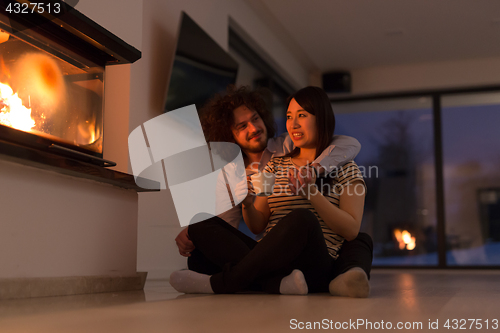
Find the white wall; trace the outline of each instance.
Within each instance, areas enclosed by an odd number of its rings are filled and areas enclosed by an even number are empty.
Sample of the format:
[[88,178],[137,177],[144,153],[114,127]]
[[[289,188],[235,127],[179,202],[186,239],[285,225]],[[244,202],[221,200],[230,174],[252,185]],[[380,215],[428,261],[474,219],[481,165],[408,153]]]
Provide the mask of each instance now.
[[0,278],[31,278],[85,276],[134,276],[136,272],[137,216],[138,207],[137,192],[105,184],[55,173],[6,161],[0,159]]
[[500,84],[500,57],[494,58],[485,58],[428,63],[379,67],[354,70],[351,71],[352,79],[352,90],[353,94],[357,94],[391,92],[414,90],[465,87],[496,84]]
[[119,37],[129,44],[140,50],[142,45],[142,14],[143,0],[83,0],[78,2],[75,8],[82,13]]

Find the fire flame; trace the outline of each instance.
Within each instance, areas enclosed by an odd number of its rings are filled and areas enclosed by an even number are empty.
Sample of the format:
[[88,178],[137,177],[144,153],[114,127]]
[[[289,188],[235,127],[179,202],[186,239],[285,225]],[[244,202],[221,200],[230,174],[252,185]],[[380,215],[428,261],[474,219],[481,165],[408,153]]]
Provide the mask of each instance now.
[[[29,92],[32,100],[41,103],[45,113],[53,113],[58,111],[59,107],[66,97],[66,86],[62,72],[57,63],[54,59],[44,54],[38,53],[25,53],[16,60],[16,64],[13,70],[13,74],[17,82],[21,82],[15,86],[22,86],[25,92]],[[22,93],[21,98],[26,99],[26,93]]]
[[0,29],[0,43],[3,43],[9,40],[10,36],[9,34],[4,31]]
[[416,238],[411,236],[411,233],[406,230],[400,231],[402,230],[397,229],[395,231],[394,229],[394,234],[399,244],[399,249],[404,250],[402,249],[413,250],[416,246]]
[[31,109],[24,106],[21,99],[19,98],[17,93],[14,93],[11,87],[6,84],[0,83],[0,124],[6,125],[22,131],[29,131],[36,125],[35,120],[32,119],[31,114]]
[[78,126],[78,134],[77,138],[76,143],[81,144],[91,144],[95,142],[96,140],[96,135],[95,120],[91,121],[93,122],[86,121],[85,123],[80,123]]

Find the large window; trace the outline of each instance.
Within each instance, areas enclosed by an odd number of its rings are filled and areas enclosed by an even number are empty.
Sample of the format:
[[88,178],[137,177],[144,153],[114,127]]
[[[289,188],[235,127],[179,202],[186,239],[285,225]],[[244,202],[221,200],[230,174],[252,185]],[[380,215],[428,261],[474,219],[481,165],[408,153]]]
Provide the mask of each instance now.
[[494,93],[473,94],[442,97],[442,104],[443,157],[447,260],[448,265],[500,265],[500,130],[500,92]]
[[435,191],[435,175],[432,102],[431,98],[406,98],[378,101],[338,103],[333,105],[336,118],[336,133],[349,135],[359,139],[362,149],[356,160],[367,182],[367,193],[362,231],[369,233],[374,241],[374,265],[438,265],[437,246]]
[[354,136],[362,143],[362,149],[356,160],[365,174],[368,188],[362,230],[369,233],[374,241],[374,266],[482,267],[500,267],[500,138],[500,87],[417,92],[331,99],[337,122],[336,133]]

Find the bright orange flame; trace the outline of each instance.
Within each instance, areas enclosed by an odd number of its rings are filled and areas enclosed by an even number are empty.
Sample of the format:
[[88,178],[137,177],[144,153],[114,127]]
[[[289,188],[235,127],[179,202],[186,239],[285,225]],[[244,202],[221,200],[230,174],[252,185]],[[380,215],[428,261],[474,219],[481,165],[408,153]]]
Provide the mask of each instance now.
[[[43,125],[46,120],[56,118],[61,106],[65,103],[66,93],[66,84],[61,70],[55,60],[47,55],[36,53],[28,53],[17,59],[12,73],[0,54],[0,77],[5,83],[0,82],[0,124],[26,132],[35,131],[40,135],[44,135]],[[74,143],[78,145],[85,145],[92,144],[100,138],[100,131],[95,125],[95,118],[78,124],[76,136]],[[36,122],[32,117],[31,100],[36,101],[33,105]],[[9,83],[16,87],[23,87],[15,94]],[[28,107],[23,105],[23,101],[17,93],[20,92]],[[11,75],[15,77],[15,82],[10,82]]]
[[2,30],[0,30],[0,43],[6,42],[9,39],[10,35],[4,31]]
[[35,125],[35,121],[31,117],[31,109],[26,107],[22,104],[22,100],[18,96],[16,92],[14,95],[12,88],[6,84],[0,83],[0,124],[2,124],[23,131],[30,131]]
[[413,250],[416,246],[416,238],[411,236],[411,233],[406,230],[402,231],[398,229],[394,229],[394,234],[399,244],[399,249],[404,250],[402,249]]
[[0,54],[0,64],[1,76],[6,76],[9,80],[11,77],[10,71],[5,64],[3,57]]
[[92,143],[96,140],[95,131],[95,126],[93,125],[89,127],[90,135],[91,133],[90,143]]
[[44,54],[38,53],[26,53],[16,60],[16,64],[12,73],[21,84],[24,90],[29,92],[31,98],[41,103],[46,112],[57,112],[58,108],[66,97],[66,86],[62,72],[57,63],[54,59]]
[[81,144],[91,144],[95,142],[96,140],[96,133],[95,124],[96,123],[87,121],[84,123],[82,123],[78,125],[78,138],[76,143]]

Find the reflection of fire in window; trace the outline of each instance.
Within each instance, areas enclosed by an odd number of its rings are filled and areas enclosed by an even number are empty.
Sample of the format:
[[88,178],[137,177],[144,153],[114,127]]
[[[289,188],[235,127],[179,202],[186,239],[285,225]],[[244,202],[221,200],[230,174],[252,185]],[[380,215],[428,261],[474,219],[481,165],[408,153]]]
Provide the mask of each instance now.
[[395,237],[399,244],[399,249],[402,250],[406,249],[409,250],[413,250],[416,246],[416,238],[412,236],[410,232],[406,230],[401,231],[400,229],[395,229],[394,232]]

